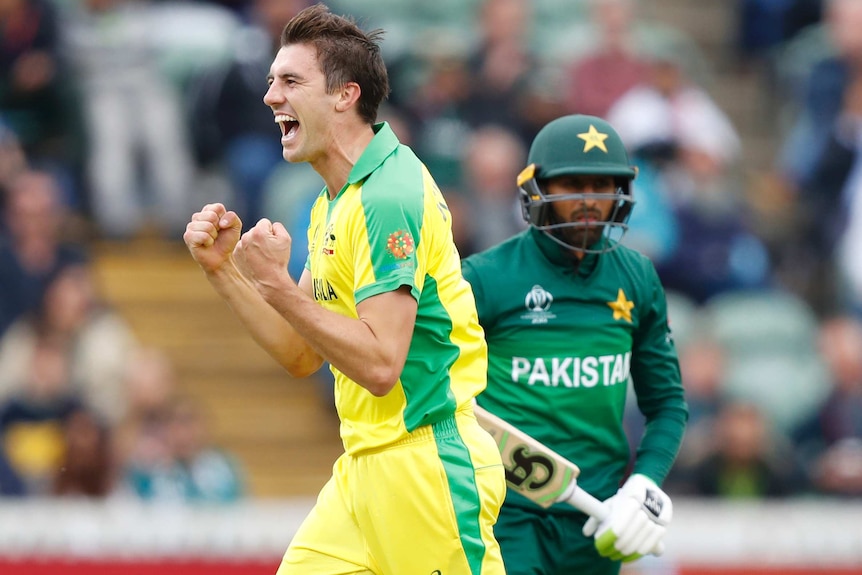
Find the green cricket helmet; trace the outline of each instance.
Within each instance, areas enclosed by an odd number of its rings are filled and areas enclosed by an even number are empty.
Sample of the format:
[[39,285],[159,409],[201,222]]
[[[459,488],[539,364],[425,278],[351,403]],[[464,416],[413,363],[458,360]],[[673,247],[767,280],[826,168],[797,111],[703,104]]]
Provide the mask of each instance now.
[[[638,172],[630,163],[627,152],[619,135],[606,121],[598,117],[585,115],[568,115],[548,123],[536,136],[529,151],[528,165],[517,178],[524,220],[531,225],[544,232],[564,247],[589,253],[602,253],[614,249],[628,229],[628,222],[634,202],[630,184]],[[616,187],[613,193],[546,194],[546,188],[548,179],[570,175],[612,176]],[[553,203],[563,201],[585,201],[589,200],[614,200],[614,205],[606,221],[590,221],[585,218],[579,221],[564,221],[554,212]],[[586,233],[588,228],[594,230],[601,225],[599,237],[594,233]],[[583,238],[573,242],[572,237]],[[581,229],[580,235],[573,228]]]

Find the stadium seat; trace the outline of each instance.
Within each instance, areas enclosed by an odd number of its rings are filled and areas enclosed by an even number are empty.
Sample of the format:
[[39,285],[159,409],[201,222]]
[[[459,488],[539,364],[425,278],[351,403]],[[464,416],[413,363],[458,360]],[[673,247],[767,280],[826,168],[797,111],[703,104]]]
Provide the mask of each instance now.
[[813,352],[818,328],[818,320],[814,312],[806,302],[797,296],[788,292],[775,290],[748,290],[722,293],[705,303],[705,311],[711,334],[730,352],[737,355],[747,355],[774,352],[804,354]]
[[727,292],[708,301],[704,306],[706,327],[709,333],[726,351],[725,377],[722,390],[729,399],[750,401],[762,409],[781,432],[788,432],[806,416],[825,396],[829,389],[828,372],[817,350],[818,319],[811,308],[800,298],[788,292],[774,290]]

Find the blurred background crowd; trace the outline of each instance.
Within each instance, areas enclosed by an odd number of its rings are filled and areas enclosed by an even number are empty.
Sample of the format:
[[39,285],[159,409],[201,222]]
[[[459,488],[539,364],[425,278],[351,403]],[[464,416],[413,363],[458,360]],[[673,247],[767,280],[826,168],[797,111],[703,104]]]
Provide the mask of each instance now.
[[[633,188],[637,204],[624,242],[651,257],[668,292],[669,316],[678,347],[691,417],[680,458],[665,487],[670,494],[725,498],[862,497],[862,33],[862,2],[856,0],[444,0],[331,0],[332,11],[355,16],[364,28],[382,27],[393,91],[380,114],[429,166],[453,210],[456,242],[463,257],[488,247],[523,229],[515,181],[537,129],[563,113],[602,115],[618,129],[639,172]],[[208,201],[225,201],[250,225],[263,216],[283,222],[294,235],[293,273],[304,263],[306,213],[323,184],[309,166],[285,164],[271,111],[262,103],[266,76],[284,24],[307,0],[138,1],[124,0],[0,0],[0,495],[132,497],[148,500],[228,502],[252,495],[243,453],[222,446],[200,398],[187,392],[173,354],[140,336],[102,291],[96,274],[101,247],[157,242],[182,249],[181,233],[191,213]],[[634,407],[628,421],[634,442],[641,422]]]

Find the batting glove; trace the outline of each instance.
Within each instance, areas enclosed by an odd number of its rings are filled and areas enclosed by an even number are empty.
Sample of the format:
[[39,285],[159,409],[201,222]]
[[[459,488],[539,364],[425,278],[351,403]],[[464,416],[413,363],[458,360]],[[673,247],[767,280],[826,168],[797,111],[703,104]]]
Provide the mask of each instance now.
[[646,554],[662,555],[664,548],[663,539],[672,517],[672,501],[652,480],[641,474],[633,474],[618,491],[615,495],[605,501],[611,511],[603,521],[590,517],[583,527],[583,534],[588,537],[595,535],[595,546],[600,555],[615,560],[626,562],[635,560]]

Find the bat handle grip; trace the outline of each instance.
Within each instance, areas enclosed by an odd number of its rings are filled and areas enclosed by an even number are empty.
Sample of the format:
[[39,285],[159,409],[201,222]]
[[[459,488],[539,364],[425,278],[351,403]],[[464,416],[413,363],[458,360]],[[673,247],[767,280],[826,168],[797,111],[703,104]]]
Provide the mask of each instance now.
[[572,492],[562,500],[571,505],[577,509],[601,521],[608,517],[610,511],[608,505],[594,497],[574,483]]
[[[590,516],[602,521],[607,518],[610,512],[609,506],[605,503],[599,500],[578,486],[575,482],[569,492],[562,497],[561,501],[569,504]],[[664,543],[659,541],[650,553],[657,556],[663,555],[664,550]]]

